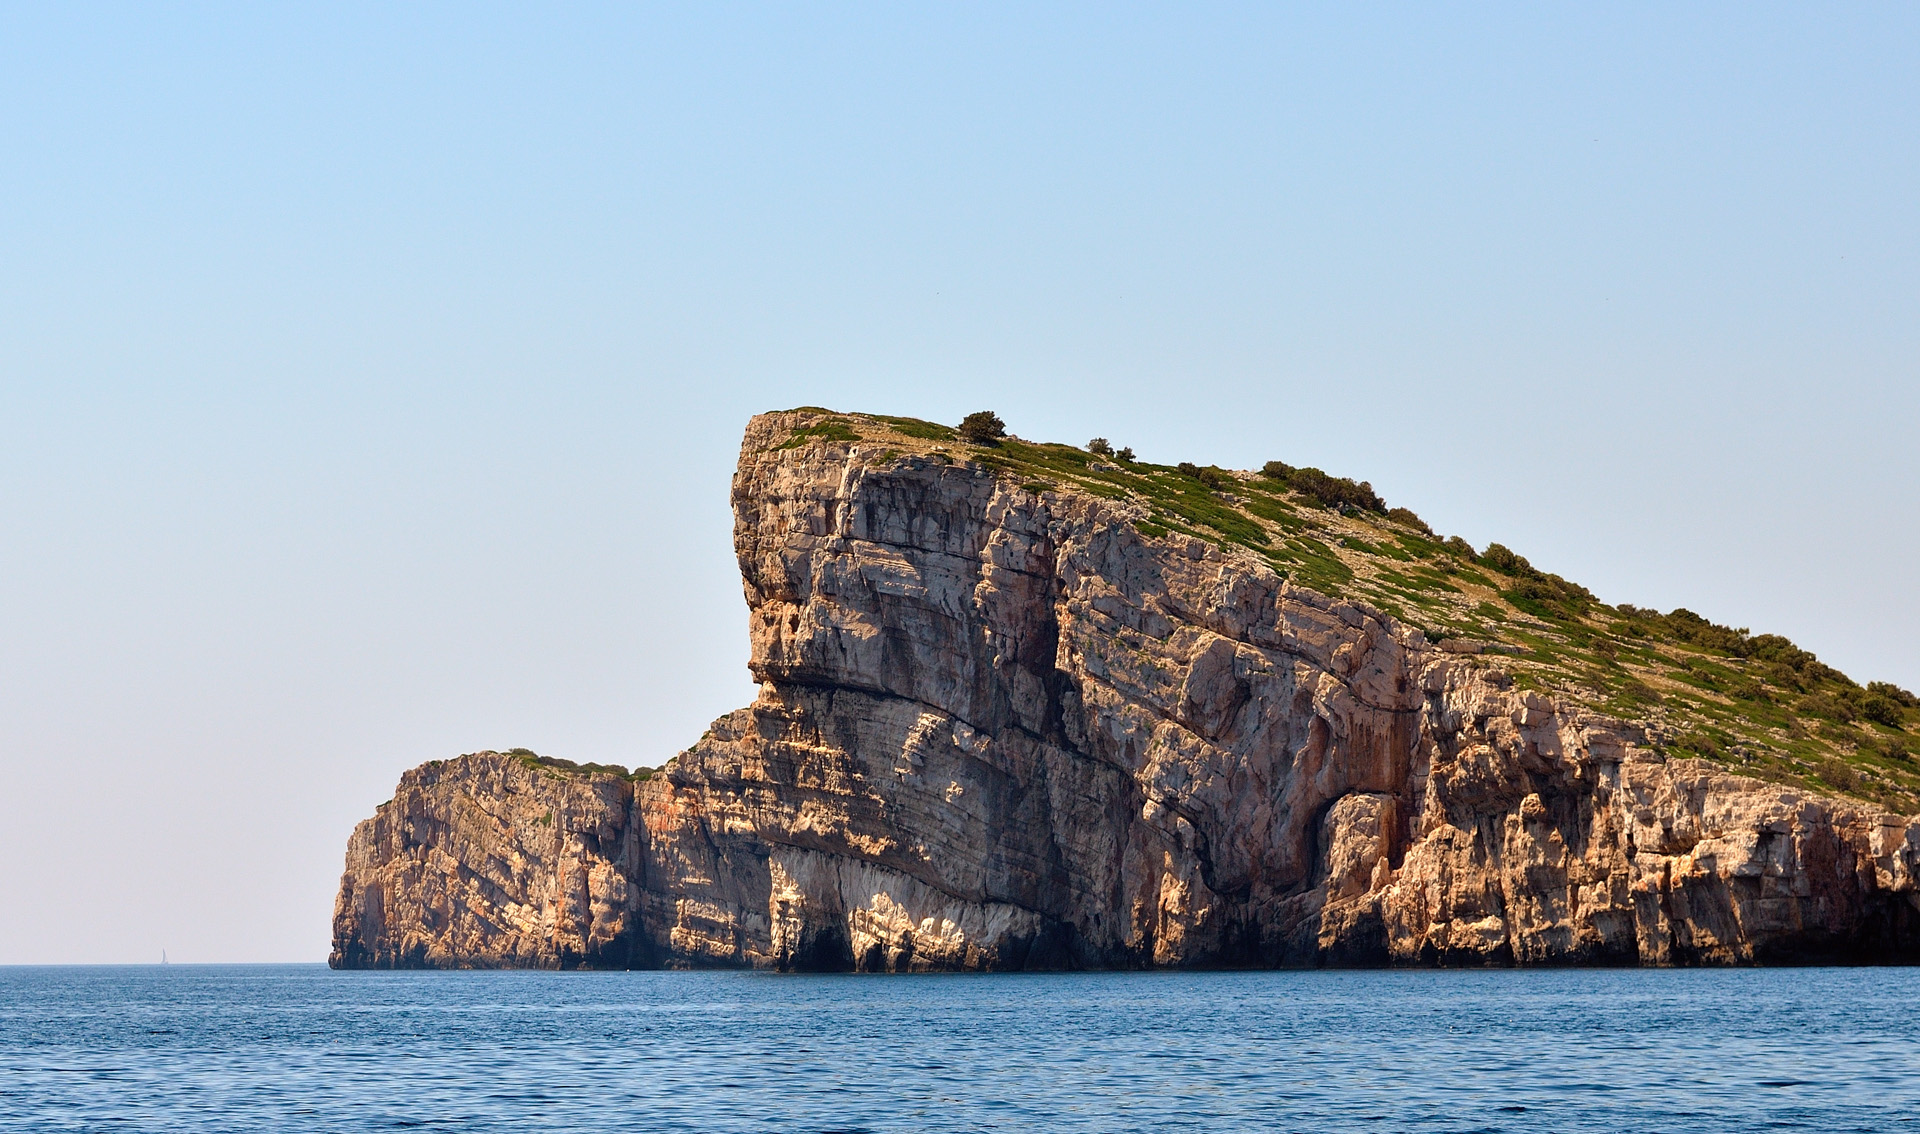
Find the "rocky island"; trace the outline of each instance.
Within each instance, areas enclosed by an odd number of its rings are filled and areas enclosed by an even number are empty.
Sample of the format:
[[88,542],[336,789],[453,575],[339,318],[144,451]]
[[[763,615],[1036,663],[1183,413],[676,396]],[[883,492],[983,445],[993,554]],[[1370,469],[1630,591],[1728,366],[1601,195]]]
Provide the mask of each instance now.
[[1349,965],[1673,965],[1920,961],[1920,801],[1910,742],[1920,703],[1893,685],[1858,686],[1783,639],[1717,626],[1692,614],[1612,607],[1496,544],[1481,553],[1351,482],[1276,462],[1257,472],[1140,463],[1106,445],[1046,445],[907,419],[806,409],[758,416],[748,425],[731,494],[759,696],[655,771],[575,765],[522,751],[482,752],[419,766],[351,837],[334,917],[334,967],[634,967],[719,965],[874,971]]

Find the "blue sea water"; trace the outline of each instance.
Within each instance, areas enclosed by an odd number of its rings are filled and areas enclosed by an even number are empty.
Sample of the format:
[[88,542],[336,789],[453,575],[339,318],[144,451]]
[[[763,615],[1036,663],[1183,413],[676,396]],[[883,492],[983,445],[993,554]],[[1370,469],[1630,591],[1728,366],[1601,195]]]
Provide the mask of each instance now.
[[0,968],[0,1130],[13,1131],[1019,1131],[1559,1131],[1898,1130],[1920,1128],[1920,970],[1908,969],[1189,973],[909,976],[800,976],[742,972],[552,973],[336,973],[319,966]]

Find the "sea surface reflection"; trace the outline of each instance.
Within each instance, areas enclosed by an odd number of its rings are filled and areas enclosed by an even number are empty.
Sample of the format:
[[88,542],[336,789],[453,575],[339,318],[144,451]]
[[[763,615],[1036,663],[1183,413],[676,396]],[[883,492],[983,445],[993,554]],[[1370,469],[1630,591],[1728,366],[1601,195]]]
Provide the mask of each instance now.
[[796,976],[741,972],[551,973],[333,973],[320,966],[0,968],[0,1129],[11,1131],[351,1131],[381,1129],[643,1131],[1702,1131],[1779,1129],[1883,1131],[1920,1128],[1920,971],[1907,969],[1039,974],[950,976]]

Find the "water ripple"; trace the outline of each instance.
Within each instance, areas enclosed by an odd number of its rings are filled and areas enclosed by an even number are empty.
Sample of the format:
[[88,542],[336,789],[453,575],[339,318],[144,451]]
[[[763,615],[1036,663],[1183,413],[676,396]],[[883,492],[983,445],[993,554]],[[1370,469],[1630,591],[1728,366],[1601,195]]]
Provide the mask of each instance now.
[[1518,1134],[1523,1131],[1910,1130],[1920,1126],[1920,1059],[1911,1040],[1920,976],[1905,969],[1016,975],[929,977],[809,977],[751,973],[333,973],[317,966],[0,968],[0,1131],[325,1131],[370,1129],[790,1132],[1360,1130]]

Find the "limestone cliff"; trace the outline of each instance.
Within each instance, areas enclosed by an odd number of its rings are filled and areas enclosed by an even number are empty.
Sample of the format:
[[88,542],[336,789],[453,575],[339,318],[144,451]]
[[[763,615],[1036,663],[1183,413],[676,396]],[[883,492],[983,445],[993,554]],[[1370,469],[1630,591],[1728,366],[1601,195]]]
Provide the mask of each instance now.
[[631,967],[655,960],[638,915],[642,838],[632,784],[619,774],[573,774],[518,756],[487,752],[423,765],[404,774],[393,798],[353,832],[334,914],[335,968],[502,967]]
[[1641,727],[1518,685],[1485,657],[1442,651],[1382,611],[1290,583],[1255,555],[1154,525],[1138,502],[1010,476],[954,447],[820,428],[808,414],[766,414],[749,424],[733,489],[736,547],[748,602],[758,696],[645,781],[485,752],[419,768],[352,838],[335,917],[335,966],[546,966],[729,965],[876,970],[1408,964],[1675,964],[1920,959],[1920,821],[1660,752]]

